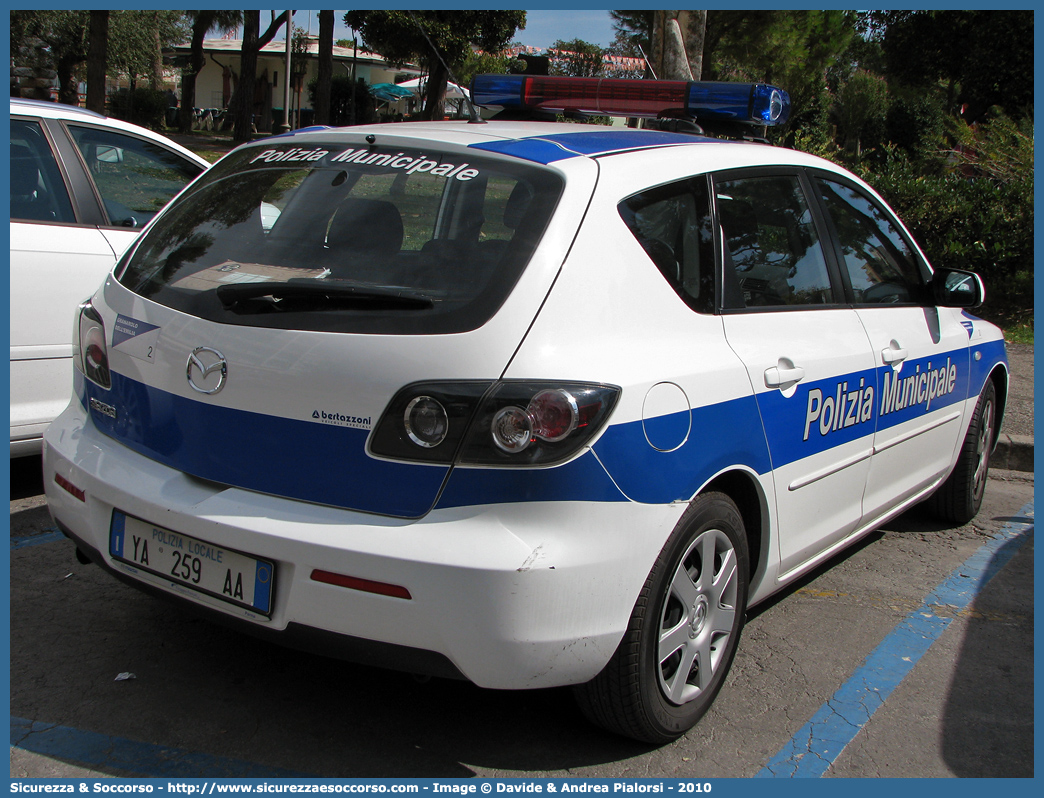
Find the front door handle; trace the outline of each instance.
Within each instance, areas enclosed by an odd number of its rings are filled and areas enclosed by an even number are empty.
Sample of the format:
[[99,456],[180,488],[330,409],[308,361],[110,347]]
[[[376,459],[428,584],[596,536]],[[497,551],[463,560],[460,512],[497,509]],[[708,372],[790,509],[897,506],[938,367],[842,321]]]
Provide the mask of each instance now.
[[881,352],[883,363],[887,365],[892,365],[904,361],[908,355],[907,349],[900,348],[893,340],[892,344]]
[[796,383],[804,378],[805,372],[803,368],[796,366],[786,366],[782,365],[766,369],[764,376],[766,386],[776,388]]

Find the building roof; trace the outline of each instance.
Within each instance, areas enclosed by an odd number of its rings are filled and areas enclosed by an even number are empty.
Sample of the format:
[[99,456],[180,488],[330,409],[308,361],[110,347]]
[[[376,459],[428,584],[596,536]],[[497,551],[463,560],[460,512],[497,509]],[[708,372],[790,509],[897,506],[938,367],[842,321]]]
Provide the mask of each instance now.
[[[354,59],[361,63],[367,63],[377,66],[392,66],[382,55],[359,49],[347,48],[333,45],[333,59],[349,61]],[[203,43],[204,52],[233,54],[238,55],[242,49],[243,39],[220,38],[218,39],[205,39]],[[259,53],[271,56],[281,56],[285,54],[286,40],[272,40],[262,48]],[[306,50],[308,57],[318,58],[318,40],[314,37],[309,37],[306,41]],[[177,45],[174,49],[178,51],[188,51],[191,46],[187,43]],[[417,71],[406,67],[404,71]]]

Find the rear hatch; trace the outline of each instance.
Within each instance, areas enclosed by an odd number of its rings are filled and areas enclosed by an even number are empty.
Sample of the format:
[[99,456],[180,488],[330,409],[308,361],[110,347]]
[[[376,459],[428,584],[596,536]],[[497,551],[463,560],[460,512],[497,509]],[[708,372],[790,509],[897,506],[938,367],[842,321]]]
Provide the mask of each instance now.
[[301,500],[402,517],[420,517],[434,506],[450,466],[446,463],[403,463],[370,455],[366,443],[390,400],[406,385],[423,381],[475,382],[479,390],[501,376],[551,286],[586,208],[598,169],[583,157],[553,169],[468,148],[363,132],[356,135],[294,136],[241,149],[222,161],[157,219],[93,301],[107,341],[111,388],[82,379],[82,399],[100,430],[144,455],[198,478]]

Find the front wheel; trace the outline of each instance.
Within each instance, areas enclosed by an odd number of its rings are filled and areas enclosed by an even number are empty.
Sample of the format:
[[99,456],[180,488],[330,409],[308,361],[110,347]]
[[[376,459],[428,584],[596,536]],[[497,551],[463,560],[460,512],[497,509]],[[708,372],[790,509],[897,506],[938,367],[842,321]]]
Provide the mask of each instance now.
[[935,515],[957,525],[962,525],[970,521],[978,512],[981,505],[987,480],[990,456],[996,435],[997,409],[996,390],[992,381],[987,380],[976,406],[955,466],[950,475],[928,501],[929,506]]
[[709,493],[695,498],[661,551],[633,609],[627,632],[605,669],[592,681],[575,689],[578,703],[588,719],[612,732],[653,744],[668,743],[692,728],[713,702],[734,658],[744,620],[747,599],[749,569],[746,536],[742,517],[734,502],[723,493]]

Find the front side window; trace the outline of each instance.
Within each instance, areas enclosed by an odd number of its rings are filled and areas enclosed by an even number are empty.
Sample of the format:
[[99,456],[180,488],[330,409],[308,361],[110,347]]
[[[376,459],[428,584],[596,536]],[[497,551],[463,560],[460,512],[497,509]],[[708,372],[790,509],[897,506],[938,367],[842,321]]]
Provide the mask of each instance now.
[[715,200],[723,237],[723,306],[730,309],[781,306],[813,306],[834,302],[824,253],[798,176],[757,176],[715,181]]
[[10,216],[12,221],[18,220],[73,224],[76,220],[66,187],[54,155],[39,123],[11,118],[10,143]]
[[925,284],[914,252],[884,211],[864,194],[845,184],[823,178],[816,178],[815,183],[837,234],[842,253],[844,266],[856,304],[889,304],[918,302],[924,300]]
[[204,170],[200,165],[155,143],[103,129],[70,124],[68,128],[82,156],[104,206],[111,225],[137,229],[142,227],[190,181]]
[[479,327],[493,315],[510,292],[542,235],[563,187],[560,177],[544,168],[456,154],[372,148],[354,150],[335,144],[316,145],[304,150],[289,143],[268,149],[250,148],[227,157],[166,212],[126,261],[118,280],[136,293],[184,312],[224,323],[292,329],[407,334],[462,332]]

